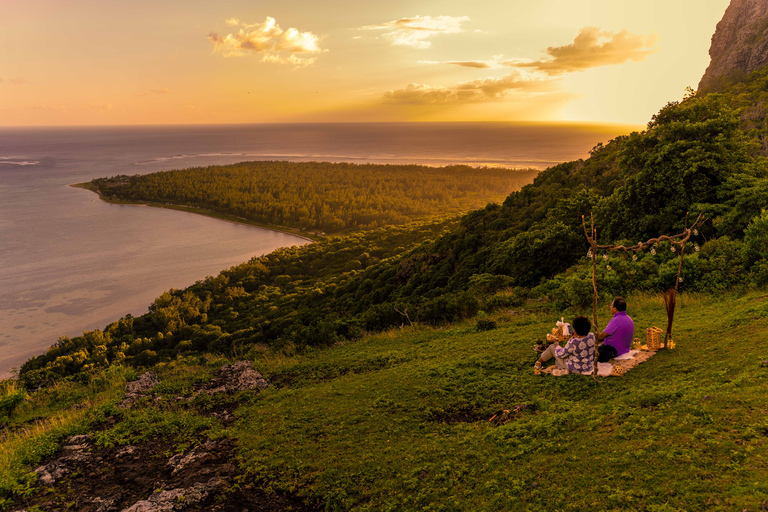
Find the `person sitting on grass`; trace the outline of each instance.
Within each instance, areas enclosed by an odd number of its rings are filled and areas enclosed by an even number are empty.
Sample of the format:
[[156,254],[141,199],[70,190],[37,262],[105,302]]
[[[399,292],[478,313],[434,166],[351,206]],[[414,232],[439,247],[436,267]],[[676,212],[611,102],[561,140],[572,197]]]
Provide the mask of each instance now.
[[593,371],[595,354],[595,335],[590,332],[591,326],[589,319],[583,316],[578,316],[573,320],[572,325],[575,333],[566,343],[564,347],[560,347],[556,341],[546,349],[535,363],[535,368],[540,369],[544,363],[554,357],[557,368],[551,373],[555,376],[565,375],[569,373],[577,373],[589,376]]
[[632,320],[628,315],[626,311],[627,307],[626,301],[621,297],[616,297],[610,305],[610,309],[613,316],[603,331],[598,336],[597,340],[606,342],[598,348],[598,362],[604,363],[612,359],[627,353],[630,349],[634,333],[634,324]]

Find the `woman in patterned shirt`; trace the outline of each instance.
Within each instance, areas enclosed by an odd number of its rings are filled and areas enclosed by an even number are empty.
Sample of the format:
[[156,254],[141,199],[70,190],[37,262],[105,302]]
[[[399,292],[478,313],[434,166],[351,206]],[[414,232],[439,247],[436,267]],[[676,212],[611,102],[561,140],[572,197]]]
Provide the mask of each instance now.
[[577,316],[572,323],[575,334],[566,343],[563,348],[556,342],[549,346],[541,355],[535,364],[535,368],[540,369],[545,362],[554,357],[557,368],[551,374],[558,376],[574,373],[589,375],[593,372],[595,353],[595,335],[590,332],[591,326],[589,319],[583,316]]

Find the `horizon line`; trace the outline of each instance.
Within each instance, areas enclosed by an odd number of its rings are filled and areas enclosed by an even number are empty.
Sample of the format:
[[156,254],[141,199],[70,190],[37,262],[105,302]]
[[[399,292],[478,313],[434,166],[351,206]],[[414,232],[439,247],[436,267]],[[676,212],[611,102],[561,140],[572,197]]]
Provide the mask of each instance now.
[[631,127],[646,127],[646,123],[638,123],[603,121],[575,120],[559,120],[555,121],[525,120],[506,121],[490,120],[488,121],[313,121],[307,122],[285,121],[261,122],[211,123],[138,123],[114,124],[56,124],[34,125],[0,125],[0,129],[35,128],[120,128],[143,127],[178,127],[233,126],[278,125],[319,125],[388,124],[392,125],[399,124],[422,125],[437,124],[493,124],[552,125],[577,125]]

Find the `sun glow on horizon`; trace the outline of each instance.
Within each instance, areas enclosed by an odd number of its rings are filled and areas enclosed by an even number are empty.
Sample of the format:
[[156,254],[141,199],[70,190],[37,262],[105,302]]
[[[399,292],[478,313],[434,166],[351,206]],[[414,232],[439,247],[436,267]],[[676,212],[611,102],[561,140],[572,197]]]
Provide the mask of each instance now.
[[686,86],[696,86],[707,65],[710,39],[730,0],[663,2],[632,3],[598,0],[576,3],[565,0],[544,0],[534,5],[518,0],[470,5],[452,0],[440,3],[416,2],[404,7],[336,0],[321,4],[300,0],[261,7],[239,0],[222,5],[199,4],[192,8],[177,0],[161,4],[139,0],[129,6],[91,0],[78,0],[67,6],[55,0],[9,0],[0,23],[0,126],[409,121],[581,121],[642,125],[667,102],[682,98]]

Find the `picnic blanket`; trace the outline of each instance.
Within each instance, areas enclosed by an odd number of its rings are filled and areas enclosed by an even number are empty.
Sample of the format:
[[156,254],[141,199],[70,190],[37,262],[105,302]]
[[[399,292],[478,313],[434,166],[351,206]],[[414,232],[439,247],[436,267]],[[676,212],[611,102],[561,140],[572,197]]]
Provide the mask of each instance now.
[[[598,363],[598,376],[606,377],[615,375],[613,370],[615,366],[620,366],[624,368],[625,372],[630,370],[639,364],[647,360],[655,354],[655,351],[637,350],[630,350],[629,352],[611,360],[606,363]],[[542,373],[551,374],[553,370],[558,368],[553,364],[542,369]]]

